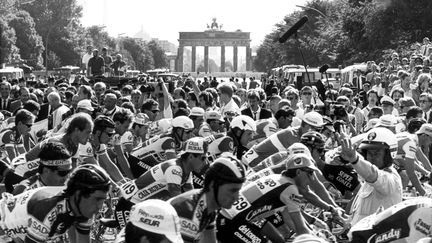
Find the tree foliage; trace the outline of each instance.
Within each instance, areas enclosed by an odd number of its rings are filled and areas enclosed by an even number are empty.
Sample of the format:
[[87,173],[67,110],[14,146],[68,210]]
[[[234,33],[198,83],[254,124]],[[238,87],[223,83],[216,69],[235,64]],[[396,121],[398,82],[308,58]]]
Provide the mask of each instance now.
[[153,40],[149,42],[148,41],[147,45],[152,54],[152,55],[154,62],[154,67],[157,68],[164,68],[168,67],[168,60],[164,50],[162,49],[156,41]]
[[35,24],[32,17],[25,11],[18,11],[18,12],[10,14],[6,17],[10,27],[14,29],[16,34],[16,40],[15,44],[19,50],[20,58],[25,60],[27,64],[38,69],[42,69],[43,63],[42,53],[44,48],[41,36],[37,32],[35,28]]
[[80,61],[80,57],[86,45],[81,46],[80,44],[83,44],[82,35],[77,35],[77,33],[82,32],[80,23],[80,19],[82,15],[82,7],[78,5],[77,0],[38,0],[24,5],[23,4],[22,9],[28,12],[32,17],[36,25],[36,30],[42,37],[45,47],[48,46],[48,50],[44,51],[53,51],[60,60],[61,65],[67,65],[69,64],[78,65]]
[[144,71],[154,69],[154,63],[152,53],[147,45],[146,41],[137,40],[133,38],[122,38],[122,45],[125,50],[129,52],[135,64],[135,65],[134,69],[136,69]]
[[7,21],[2,18],[0,18],[0,63],[7,63],[13,60],[18,54],[18,49],[15,44],[16,40],[16,37],[14,29],[10,28],[10,27],[7,22]]
[[[335,66],[339,64],[345,65],[370,60],[380,60],[384,54],[392,50],[399,51],[405,49],[411,44],[427,36],[432,36],[432,1],[426,0],[314,0],[308,2],[302,10],[287,15],[282,22],[275,25],[276,29],[267,35],[257,51],[257,57],[254,62],[255,69],[262,71],[268,71],[272,68],[288,64],[303,64],[297,47],[300,47],[305,57],[306,64],[312,66],[319,66],[327,62]],[[291,39],[282,45],[275,41],[298,20],[305,15],[309,16],[309,21],[299,30],[297,40]]]

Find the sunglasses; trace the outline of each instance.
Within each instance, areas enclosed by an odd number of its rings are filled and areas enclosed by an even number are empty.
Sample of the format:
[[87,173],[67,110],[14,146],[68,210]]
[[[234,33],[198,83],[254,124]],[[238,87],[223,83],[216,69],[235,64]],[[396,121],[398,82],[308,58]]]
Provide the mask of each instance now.
[[189,134],[193,132],[192,130],[184,130],[185,135],[186,134]]
[[312,176],[314,172],[313,170],[300,169],[305,172],[310,176]]
[[58,170],[56,171],[59,176],[64,177],[68,175],[71,171],[72,170]]
[[108,137],[113,137],[111,136],[115,135],[115,132],[113,132],[109,133],[105,131],[105,133],[106,133]]
[[286,99],[291,100],[297,99],[294,97],[289,97]]
[[303,95],[312,95],[312,93],[306,92],[304,93],[301,94]]

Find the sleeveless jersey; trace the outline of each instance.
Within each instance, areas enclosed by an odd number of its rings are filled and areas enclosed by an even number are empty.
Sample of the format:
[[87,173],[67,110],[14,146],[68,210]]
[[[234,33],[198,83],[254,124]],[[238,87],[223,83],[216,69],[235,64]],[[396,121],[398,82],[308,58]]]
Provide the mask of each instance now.
[[37,189],[28,191],[15,196],[6,193],[0,203],[0,209],[1,227],[6,234],[12,238],[18,238],[24,240],[27,238],[29,242],[57,242],[58,240],[67,239],[65,234],[70,227],[74,225],[77,231],[83,234],[89,234],[90,224],[89,219],[74,217],[66,197],[62,193],[65,187],[43,187]]
[[296,212],[300,211],[301,196],[299,195],[298,190],[293,181],[293,180],[285,176],[275,174],[263,177],[253,182],[246,185],[241,189],[239,198],[230,209],[222,209],[220,212],[224,217],[233,221],[245,222],[253,222],[265,218],[274,213],[281,210],[286,206],[289,212]]
[[289,146],[296,142],[299,142],[301,134],[299,132],[299,127],[295,128],[287,128],[280,131],[270,136],[260,143],[254,146],[242,157],[242,162],[250,167],[255,167],[258,163],[262,161],[266,158],[274,154],[279,152],[286,151]]
[[173,138],[169,135],[164,135],[160,136],[156,136],[142,143],[142,147],[134,148],[128,157],[128,161],[131,167],[131,170],[135,178],[140,176],[154,166],[162,162],[167,160],[166,152],[170,152],[175,153],[176,146]]
[[180,231],[183,239],[188,242],[197,242],[200,238],[203,231],[207,229],[213,229],[216,216],[216,211],[210,212],[207,207],[207,202],[205,193],[201,190],[195,189],[179,195],[169,200],[170,204],[175,208],[180,219]]

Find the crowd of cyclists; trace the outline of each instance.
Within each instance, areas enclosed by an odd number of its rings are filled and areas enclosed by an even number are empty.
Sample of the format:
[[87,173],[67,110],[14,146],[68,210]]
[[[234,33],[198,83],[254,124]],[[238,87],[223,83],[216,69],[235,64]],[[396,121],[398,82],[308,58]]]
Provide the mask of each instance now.
[[[1,156],[0,242],[219,242],[223,243],[300,242],[430,242],[432,235],[432,188],[431,165],[432,127],[431,120],[432,96],[429,87],[432,80],[429,72],[412,65],[403,65],[396,52],[384,67],[369,61],[367,72],[359,75],[357,82],[364,78],[361,89],[358,83],[345,83],[338,91],[327,85],[323,94],[316,86],[297,87],[292,84],[261,81],[262,86],[252,78],[247,82],[233,79],[222,81],[215,77],[198,80],[188,76],[169,84],[160,79],[145,78],[125,84],[121,87],[108,87],[101,79],[94,82],[83,79],[70,83],[66,80],[49,78],[46,84],[37,87],[23,80],[3,80],[0,84],[1,126],[0,138]],[[384,72],[390,77],[385,83],[380,80]],[[418,56],[411,56],[414,62]]]

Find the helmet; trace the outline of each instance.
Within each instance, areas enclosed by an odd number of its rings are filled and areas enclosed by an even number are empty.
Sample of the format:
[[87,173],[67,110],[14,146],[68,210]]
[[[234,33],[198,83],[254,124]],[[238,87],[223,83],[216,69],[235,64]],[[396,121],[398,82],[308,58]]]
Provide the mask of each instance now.
[[115,124],[113,120],[109,117],[103,115],[99,115],[94,121],[94,124],[95,130],[103,130],[107,128],[115,128]]
[[177,127],[189,130],[194,128],[194,124],[192,120],[186,116],[178,116],[172,120],[172,126],[173,128]]
[[86,165],[81,165],[76,168],[71,174],[66,184],[67,186],[66,191],[73,193],[78,190],[88,190],[93,191],[97,190],[108,191],[110,187],[111,181],[110,177],[104,169],[99,166],[91,164],[84,164]]
[[241,115],[233,118],[230,124],[230,128],[232,129],[234,128],[238,128],[241,130],[245,130],[256,131],[256,122],[250,117],[245,115]]
[[218,181],[219,185],[226,183],[244,183],[246,175],[245,174],[246,170],[242,163],[235,157],[230,155],[224,154],[224,157],[220,157],[213,162],[210,166],[206,173],[205,177],[205,181],[208,181],[209,185],[212,180]]
[[288,158],[285,163],[286,169],[287,170],[293,169],[308,168],[318,171],[318,169],[315,165],[315,163],[312,157],[306,154],[295,154],[292,156],[288,157]]
[[149,129],[152,135],[157,135],[161,134],[166,133],[172,128],[172,124],[171,119],[167,118],[165,118],[151,123]]
[[397,152],[398,144],[397,139],[395,134],[386,128],[379,127],[377,128],[371,129],[366,135],[364,140],[361,143],[359,147],[360,150],[364,150],[381,148],[385,148],[389,149],[391,157],[395,158]]
[[397,125],[398,121],[396,117],[394,115],[390,114],[385,114],[387,115],[383,115],[379,118],[379,122],[376,125],[377,128],[379,126],[384,127],[395,127]]
[[287,149],[289,157],[290,155],[301,154],[306,154],[310,156],[311,156],[310,151],[303,143],[294,143]]
[[306,133],[304,133],[301,137],[301,143],[305,145],[320,148],[324,147],[325,141],[325,139],[323,135],[315,131],[310,131]]
[[426,123],[426,122],[427,121],[422,118],[415,118],[410,120],[407,126],[407,131],[412,134],[416,132],[420,129],[422,125]]
[[313,111],[306,113],[303,118],[303,122],[304,122],[314,127],[321,127],[325,124],[323,119],[322,115],[317,112]]

